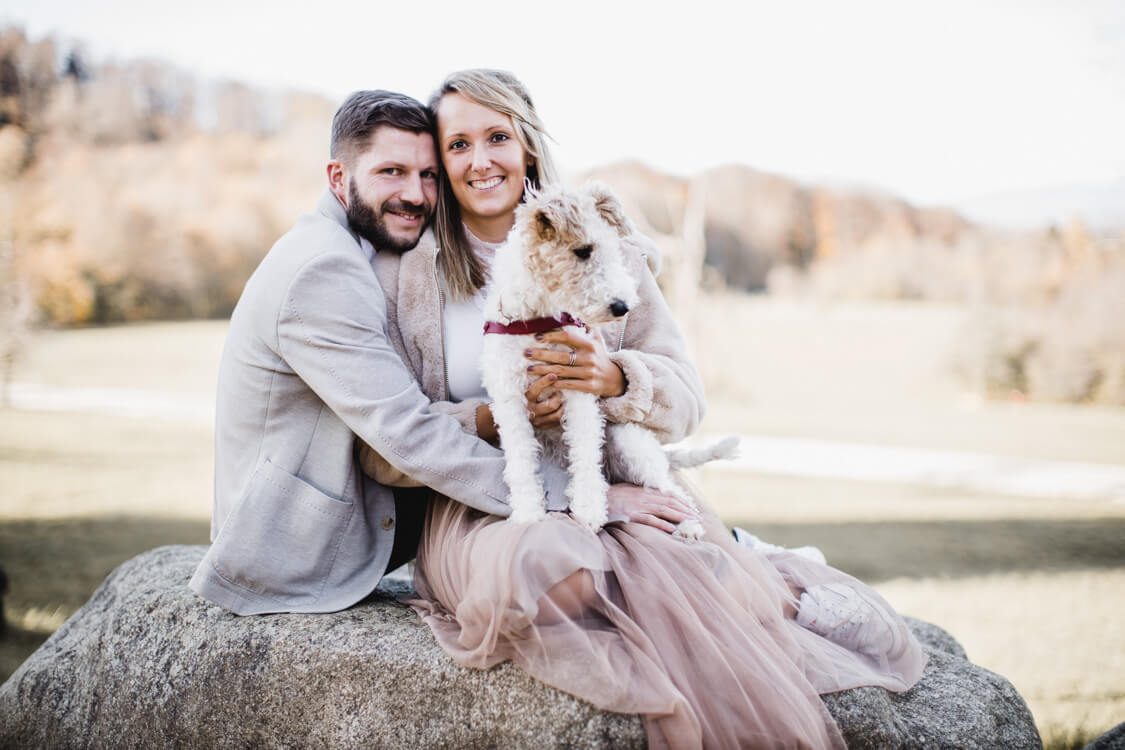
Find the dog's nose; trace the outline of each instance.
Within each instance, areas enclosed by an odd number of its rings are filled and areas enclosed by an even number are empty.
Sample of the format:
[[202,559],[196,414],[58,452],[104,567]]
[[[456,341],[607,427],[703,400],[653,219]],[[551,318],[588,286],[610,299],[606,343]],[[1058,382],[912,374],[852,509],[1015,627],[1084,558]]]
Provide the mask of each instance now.
[[628,305],[622,300],[618,299],[614,299],[610,304],[609,308],[614,317],[620,317],[625,315],[629,310]]

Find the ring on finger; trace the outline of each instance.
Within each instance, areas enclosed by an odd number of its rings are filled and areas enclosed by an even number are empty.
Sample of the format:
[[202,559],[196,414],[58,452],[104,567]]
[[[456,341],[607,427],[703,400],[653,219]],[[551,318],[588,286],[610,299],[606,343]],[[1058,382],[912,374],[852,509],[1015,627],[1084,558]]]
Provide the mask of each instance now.
[[574,367],[576,360],[576,350],[570,350],[570,356],[568,366]]

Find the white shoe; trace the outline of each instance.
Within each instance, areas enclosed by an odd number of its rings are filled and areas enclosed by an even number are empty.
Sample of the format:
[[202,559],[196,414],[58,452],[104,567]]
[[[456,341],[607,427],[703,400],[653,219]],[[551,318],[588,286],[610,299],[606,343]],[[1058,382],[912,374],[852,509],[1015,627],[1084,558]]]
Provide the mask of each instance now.
[[805,546],[794,548],[786,548],[766,542],[741,527],[733,527],[732,532],[737,542],[742,546],[765,553],[789,552],[825,565],[827,560],[821,550],[813,546]]
[[840,583],[831,583],[811,587],[801,594],[799,608],[796,620],[799,625],[848,649],[878,658],[885,655],[889,658],[899,653],[907,643],[888,614],[865,599],[850,586]]

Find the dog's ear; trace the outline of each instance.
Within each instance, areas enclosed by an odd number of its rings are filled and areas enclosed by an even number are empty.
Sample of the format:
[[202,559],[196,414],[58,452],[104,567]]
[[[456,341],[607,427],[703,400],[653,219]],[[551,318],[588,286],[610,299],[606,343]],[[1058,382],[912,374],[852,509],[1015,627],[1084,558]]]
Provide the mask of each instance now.
[[552,192],[542,190],[530,193],[533,197],[529,203],[533,213],[533,222],[537,236],[541,241],[552,242],[556,240],[562,235],[567,224],[565,207],[558,191]]
[[588,185],[586,189],[594,200],[596,209],[601,217],[623,237],[628,236],[632,231],[631,225],[619,201],[609,188],[601,183],[593,182]]
[[535,209],[534,214],[534,225],[537,236],[543,241],[552,241],[557,235],[557,229],[552,218],[549,206],[544,205]]

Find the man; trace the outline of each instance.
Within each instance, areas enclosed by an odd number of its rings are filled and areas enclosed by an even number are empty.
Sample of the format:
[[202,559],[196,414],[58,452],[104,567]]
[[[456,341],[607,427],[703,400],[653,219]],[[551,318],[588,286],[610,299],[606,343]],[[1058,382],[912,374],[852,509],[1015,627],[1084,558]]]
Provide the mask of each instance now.
[[[337,611],[369,595],[385,572],[414,556],[428,489],[394,491],[362,475],[354,456],[357,438],[375,449],[393,468],[450,497],[492,514],[509,515],[501,452],[464,430],[455,418],[434,412],[386,338],[384,297],[371,265],[374,249],[403,253],[415,246],[432,215],[437,193],[438,166],[430,111],[410,97],[383,91],[364,91],[351,95],[334,117],[328,175],[329,187],[314,212],[301,216],[294,227],[274,245],[247,283],[232,318],[219,372],[216,424],[216,458],[212,545],[189,584],[195,592],[239,614]],[[560,497],[566,479],[560,473],[547,481],[551,496]]]

